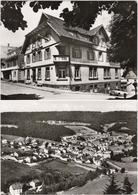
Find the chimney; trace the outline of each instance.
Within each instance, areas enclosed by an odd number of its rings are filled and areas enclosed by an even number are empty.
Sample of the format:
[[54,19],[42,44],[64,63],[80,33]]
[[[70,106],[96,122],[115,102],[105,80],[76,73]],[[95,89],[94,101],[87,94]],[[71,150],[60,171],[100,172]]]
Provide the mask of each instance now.
[[10,47],[10,43],[8,43],[8,47]]

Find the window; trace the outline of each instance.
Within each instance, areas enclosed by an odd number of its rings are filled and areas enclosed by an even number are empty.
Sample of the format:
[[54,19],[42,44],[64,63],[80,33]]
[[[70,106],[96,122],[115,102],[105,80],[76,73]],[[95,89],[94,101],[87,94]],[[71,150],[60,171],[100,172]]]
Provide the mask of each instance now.
[[26,63],[29,64],[30,62],[30,55],[27,55],[26,58]]
[[50,78],[50,67],[46,67],[45,70],[45,80],[49,80]]
[[101,51],[99,51],[99,58],[98,56],[99,61],[103,61],[103,52]]
[[44,54],[44,59],[46,60],[51,58],[51,52],[50,48],[46,48],[48,49],[45,49]]
[[75,78],[81,79],[80,78],[80,67],[75,67]]
[[106,42],[105,38],[101,38],[101,46],[104,47],[106,46],[105,42]]
[[87,56],[88,60],[95,60],[95,52],[93,50],[89,50],[88,52],[87,50]]
[[39,51],[37,54],[37,59],[38,61],[42,61],[42,51]]
[[36,42],[32,43],[32,49],[35,49],[36,47]]
[[27,69],[27,80],[30,80],[30,69]]
[[58,77],[61,78],[66,78],[66,67],[59,67],[58,72]]
[[45,42],[51,41],[50,40],[51,38],[49,34],[46,34],[45,37]]
[[28,45],[27,50],[30,50],[30,45]]
[[119,69],[115,68],[115,78],[118,78],[118,70]]
[[36,53],[32,53],[32,62],[36,62],[38,60],[36,59],[37,57]]
[[59,46],[59,54],[61,55],[65,55],[66,53],[66,47],[64,46]]
[[75,58],[81,58],[82,57],[82,53],[80,48],[72,48],[72,57]]
[[16,77],[16,71],[14,71],[13,77]]
[[104,68],[104,79],[110,79],[111,78],[110,69],[111,68]]
[[37,40],[37,47],[41,47],[42,45],[42,39],[38,39],[40,40]]
[[99,45],[99,38],[96,36],[93,37],[93,42],[95,45]]
[[38,68],[38,80],[41,80],[41,68]]
[[96,79],[98,79],[98,76],[97,67],[89,67],[89,78]]

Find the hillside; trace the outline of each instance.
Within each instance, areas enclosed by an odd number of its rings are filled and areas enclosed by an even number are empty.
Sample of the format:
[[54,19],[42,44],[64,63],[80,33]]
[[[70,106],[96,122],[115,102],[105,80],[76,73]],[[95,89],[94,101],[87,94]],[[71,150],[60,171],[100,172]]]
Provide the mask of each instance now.
[[97,131],[101,131],[101,125],[103,125],[107,123],[118,122],[127,122],[127,127],[131,129],[131,134],[136,133],[137,125],[136,120],[137,122],[137,113],[135,112],[131,112],[119,111],[117,112],[109,112],[105,113],[97,112],[25,112],[19,113],[15,112],[11,113],[2,113],[1,118],[1,123],[4,124],[11,124],[19,126],[16,128],[11,127],[13,128],[2,127],[1,130],[1,134],[17,135],[25,137],[26,136],[38,137],[46,139],[52,139],[50,140],[60,141],[60,137],[66,135],[72,135],[76,132],[63,126],[51,125],[44,123],[36,123],[36,121],[57,120],[61,121],[74,122],[72,121],[79,122],[91,123],[91,128],[97,130]]

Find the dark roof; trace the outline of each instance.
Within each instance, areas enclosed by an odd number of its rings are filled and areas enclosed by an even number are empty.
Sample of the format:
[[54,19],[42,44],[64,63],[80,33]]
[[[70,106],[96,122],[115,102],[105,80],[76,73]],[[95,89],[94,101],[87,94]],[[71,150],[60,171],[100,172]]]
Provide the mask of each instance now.
[[47,19],[48,17],[48,21],[51,25],[57,32],[57,33],[61,36],[72,38],[80,40],[82,40],[82,36],[81,38],[75,36],[77,35],[73,34],[72,36],[71,31],[77,32],[82,35],[87,37],[88,36],[92,36],[96,34],[101,28],[104,29],[106,36],[107,39],[108,37],[108,36],[103,26],[104,25],[100,25],[95,28],[94,28],[90,30],[89,31],[78,27],[70,27],[72,26],[67,27],[63,24],[65,24],[63,20],[60,19],[50,15],[43,13],[44,14]]
[[109,40],[108,36],[103,26],[104,25],[99,25],[99,26],[89,31],[78,27],[74,27],[68,26],[70,27],[65,26],[65,22],[63,20],[53,16],[49,15],[45,13],[42,13],[42,15],[38,25],[36,28],[26,35],[26,38],[23,46],[22,51],[24,51],[26,46],[27,46],[27,41],[29,37],[33,32],[37,30],[38,27],[41,27],[41,22],[43,26],[44,25],[47,24],[48,26],[54,30],[59,37],[65,37],[71,39],[77,40],[83,42],[92,44],[93,43],[89,40],[89,36],[90,37],[94,35],[102,28],[104,32],[104,34],[107,40]]

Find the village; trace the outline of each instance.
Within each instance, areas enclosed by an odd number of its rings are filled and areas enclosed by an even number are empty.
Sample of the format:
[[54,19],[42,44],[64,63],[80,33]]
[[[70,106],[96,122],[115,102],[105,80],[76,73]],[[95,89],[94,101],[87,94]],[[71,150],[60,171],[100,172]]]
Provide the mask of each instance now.
[[2,141],[2,159],[7,159],[16,161],[20,163],[26,163],[30,166],[44,160],[51,158],[58,158],[63,161],[71,162],[72,161],[76,163],[82,164],[86,164],[95,165],[99,168],[104,160],[111,158],[111,150],[115,154],[130,151],[134,148],[131,140],[133,135],[124,134],[118,135],[113,135],[109,132],[105,132],[101,133],[94,130],[89,131],[85,132],[84,127],[80,126],[77,128],[82,128],[82,133],[81,131],[75,135],[69,136],[65,136],[61,138],[61,142],[47,141],[39,141],[39,139],[34,138],[30,137],[15,139],[17,140],[12,141],[2,138],[1,143]]
[[[114,132],[108,130],[113,126],[120,124],[122,125],[121,129],[126,129],[126,123],[124,122],[104,124],[99,131],[92,128],[90,123],[76,122],[61,121],[51,120],[45,120],[39,121],[38,119],[37,123],[46,123],[52,127],[53,125],[58,126],[63,126],[74,131],[74,134],[72,135],[61,136],[60,141],[56,141],[52,140],[36,138],[28,136],[24,137],[2,134],[1,143],[1,160],[3,164],[9,162],[18,164],[22,167],[27,166],[32,169],[35,169],[42,166],[53,169],[53,165],[61,166],[65,166],[70,168],[74,167],[75,170],[77,167],[93,174],[95,173],[102,177],[102,175],[110,176],[113,174],[121,174],[125,172],[127,173],[127,169],[124,162],[124,166],[120,166],[115,162],[123,162],[122,159],[124,158],[128,158],[131,156],[130,152],[133,151],[133,140],[134,134],[130,134],[125,132],[121,133]],[[11,182],[7,190],[12,195],[14,194],[19,195],[24,192],[29,193],[41,193],[44,185],[43,178],[39,177],[33,177],[24,183],[23,181],[16,181]],[[28,187],[25,191],[23,186]],[[80,175],[85,173],[77,173]],[[70,172],[71,174],[74,172]]]

